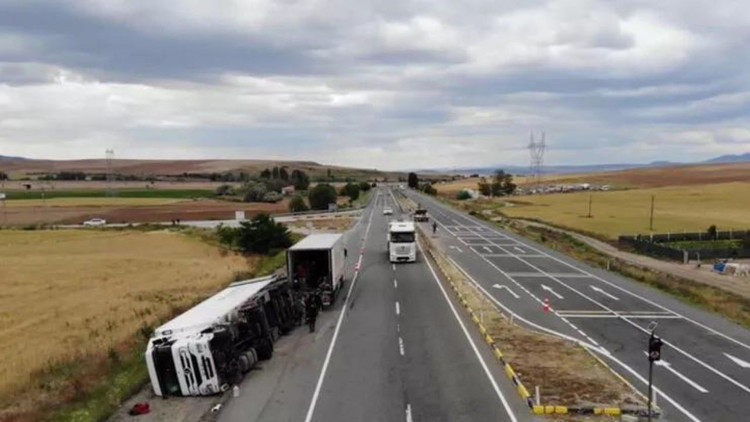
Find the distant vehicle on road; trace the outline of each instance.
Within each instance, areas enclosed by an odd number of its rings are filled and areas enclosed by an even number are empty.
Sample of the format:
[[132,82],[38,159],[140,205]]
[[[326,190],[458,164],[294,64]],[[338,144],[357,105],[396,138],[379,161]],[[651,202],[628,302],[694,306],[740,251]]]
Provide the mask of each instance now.
[[387,207],[383,209],[383,215],[384,215],[388,216],[393,215],[393,210],[389,207]]
[[394,222],[389,224],[389,231],[387,236],[389,257],[390,262],[416,262],[416,241],[415,224],[412,222]]
[[87,227],[94,227],[103,226],[107,224],[106,220],[105,220],[101,218],[93,218],[91,219],[83,222],[83,225]]
[[287,250],[287,269],[292,278],[294,289],[309,292],[318,291],[324,307],[332,305],[344,285],[345,251],[342,234],[314,234],[307,237]]
[[429,221],[429,217],[426,209],[422,209],[421,206],[414,212],[414,221],[417,222],[427,222]]

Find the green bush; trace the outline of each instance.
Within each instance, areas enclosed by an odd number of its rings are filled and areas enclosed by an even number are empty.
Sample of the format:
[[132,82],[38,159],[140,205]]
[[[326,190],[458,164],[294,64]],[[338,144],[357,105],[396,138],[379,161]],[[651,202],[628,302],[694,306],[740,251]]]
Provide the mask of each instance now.
[[371,186],[369,182],[361,182],[359,185],[360,191],[365,192],[369,191],[371,188]]
[[421,191],[422,190],[425,193],[429,195],[437,195],[437,190],[429,183],[425,183],[422,187]]
[[316,210],[327,210],[329,204],[336,203],[337,195],[335,188],[328,184],[323,183],[316,186],[309,191],[308,198],[310,204],[310,208]]
[[290,200],[289,207],[290,212],[301,212],[308,211],[308,207],[304,199],[301,195],[296,195]]
[[237,248],[246,253],[270,254],[291,246],[292,242],[289,230],[282,224],[277,223],[267,214],[259,214],[249,221],[242,221],[239,228],[218,227],[217,232],[218,236],[222,244],[235,248]]
[[264,184],[258,183],[249,183],[245,185],[244,189],[243,202],[262,202],[264,197],[268,190]]
[[350,201],[353,201],[359,198],[360,192],[360,186],[361,185],[349,182],[341,189],[341,194],[350,198]]
[[280,201],[282,199],[282,195],[279,193],[274,191],[270,191],[270,192],[265,193],[263,197],[263,202],[271,203],[275,203]]
[[464,190],[457,192],[456,199],[459,200],[466,200],[471,199],[471,195],[468,191]]
[[234,190],[231,185],[225,184],[218,186],[215,191],[216,196],[223,196],[234,195]]

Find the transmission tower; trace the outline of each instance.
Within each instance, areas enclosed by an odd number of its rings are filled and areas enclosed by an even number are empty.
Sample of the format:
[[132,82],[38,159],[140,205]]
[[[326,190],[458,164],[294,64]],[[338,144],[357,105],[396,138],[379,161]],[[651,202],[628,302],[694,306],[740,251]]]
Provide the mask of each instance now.
[[107,175],[106,173],[107,187],[107,196],[112,197],[114,196],[114,189],[113,185],[114,181],[113,164],[115,153],[113,149],[108,149],[105,151],[106,161],[106,169]]
[[530,166],[530,171],[533,185],[537,188],[540,186],[544,160],[544,155],[546,148],[546,135],[543,131],[541,134],[541,139],[537,141],[533,132],[530,135],[530,141],[528,147],[531,159]]

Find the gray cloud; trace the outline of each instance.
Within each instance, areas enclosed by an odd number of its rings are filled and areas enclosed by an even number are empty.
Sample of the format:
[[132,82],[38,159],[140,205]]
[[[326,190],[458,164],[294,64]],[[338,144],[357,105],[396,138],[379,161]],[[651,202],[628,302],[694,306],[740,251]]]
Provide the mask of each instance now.
[[442,167],[499,163],[524,164],[528,158],[523,148],[530,129],[547,131],[551,161],[562,164],[665,159],[699,160],[715,154],[750,150],[750,84],[749,71],[750,11],[734,2],[700,0],[652,2],[633,0],[614,3],[601,0],[503,1],[367,1],[247,0],[200,1],[92,0],[8,0],[0,4],[0,154],[57,157],[99,156],[110,146],[126,157],[260,157],[311,159],[340,164],[387,168]]

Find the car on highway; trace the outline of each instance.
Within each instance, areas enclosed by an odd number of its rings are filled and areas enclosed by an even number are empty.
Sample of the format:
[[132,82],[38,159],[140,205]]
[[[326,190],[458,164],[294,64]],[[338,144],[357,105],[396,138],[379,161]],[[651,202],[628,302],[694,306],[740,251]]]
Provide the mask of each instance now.
[[383,209],[383,215],[393,215],[393,210],[389,207],[387,207]]
[[98,227],[103,226],[107,224],[106,220],[105,220],[101,218],[93,218],[91,219],[83,222],[83,226],[90,227]]

